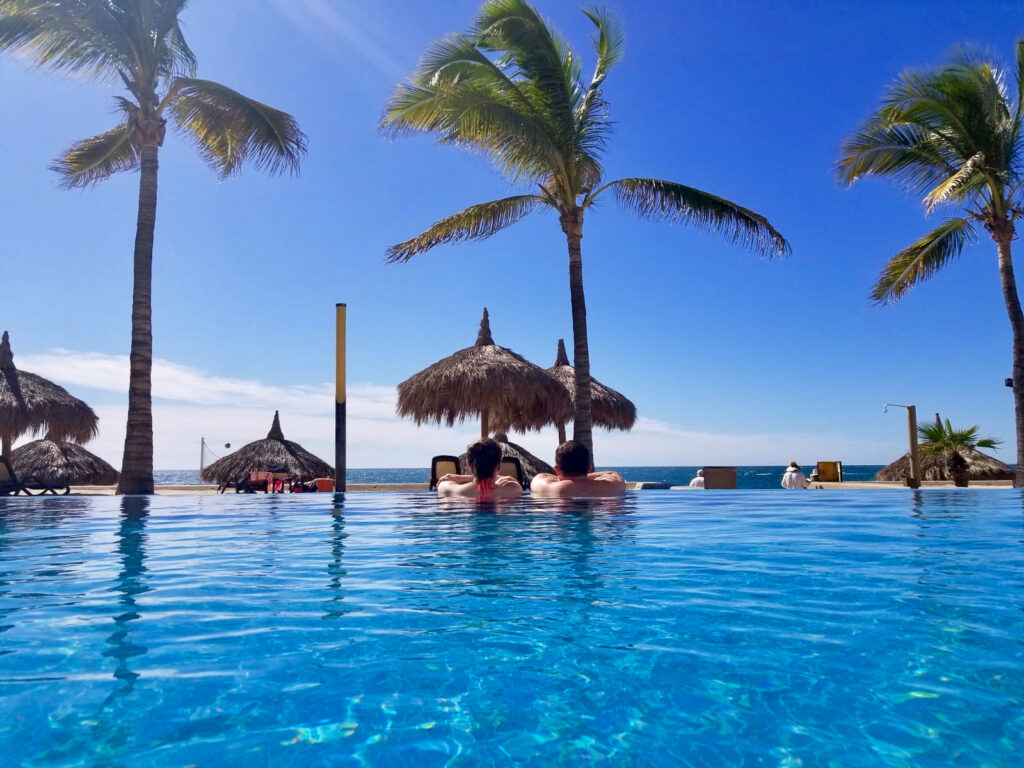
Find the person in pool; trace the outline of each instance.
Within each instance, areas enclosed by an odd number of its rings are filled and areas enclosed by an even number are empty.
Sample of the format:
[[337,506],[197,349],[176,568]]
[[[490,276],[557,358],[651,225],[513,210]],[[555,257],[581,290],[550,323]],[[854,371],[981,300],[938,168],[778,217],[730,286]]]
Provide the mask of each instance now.
[[523,489],[516,479],[498,474],[503,453],[500,445],[492,439],[486,438],[471,443],[467,449],[467,458],[472,474],[468,475],[449,473],[439,478],[437,485],[438,497],[461,498],[475,498],[483,500],[502,498],[514,498],[522,495]]
[[625,491],[625,482],[617,472],[611,471],[594,472],[589,451],[584,444],[570,439],[558,447],[555,456],[555,474],[541,473],[536,475],[531,484],[531,494],[541,497],[592,498],[622,496]]

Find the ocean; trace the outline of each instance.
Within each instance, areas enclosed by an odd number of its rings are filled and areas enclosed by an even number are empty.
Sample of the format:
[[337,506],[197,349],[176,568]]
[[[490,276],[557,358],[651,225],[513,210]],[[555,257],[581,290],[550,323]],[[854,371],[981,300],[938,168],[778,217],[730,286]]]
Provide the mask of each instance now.
[[[617,471],[628,481],[649,481],[666,483],[670,485],[687,485],[700,466],[656,466],[634,467],[598,467]],[[371,483],[426,483],[429,476],[429,468],[349,468],[347,472],[347,482],[352,484]],[[786,466],[737,466],[737,488],[749,490],[781,488],[781,479]],[[161,470],[154,473],[156,485],[196,485],[200,483],[198,470]],[[873,480],[875,475],[885,465],[843,465],[844,480],[851,481]],[[813,465],[803,467],[805,473],[809,475]]]

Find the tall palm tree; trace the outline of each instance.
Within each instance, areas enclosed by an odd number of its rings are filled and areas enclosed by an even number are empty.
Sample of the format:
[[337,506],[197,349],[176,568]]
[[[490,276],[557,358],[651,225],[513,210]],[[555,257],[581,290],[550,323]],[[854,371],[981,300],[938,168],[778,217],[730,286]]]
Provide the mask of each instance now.
[[1017,465],[1014,486],[1024,486],[1024,317],[1014,275],[1011,245],[1015,235],[1015,222],[1022,212],[1022,124],[1024,96],[1024,39],[1016,43],[1016,63],[1011,72],[977,53],[962,49],[955,52],[948,64],[934,71],[904,73],[884,92],[880,108],[841,145],[838,174],[847,185],[867,176],[889,176],[922,196],[928,214],[941,205],[957,206],[961,211],[888,260],[871,295],[878,304],[896,302],[911,288],[937,272],[978,239],[977,225],[986,230],[996,246],[1003,297],[1013,334],[1013,393],[1016,419]]
[[964,487],[968,486],[968,461],[964,454],[974,452],[979,448],[997,449],[1001,441],[994,438],[978,436],[979,427],[975,425],[968,428],[953,428],[948,418],[944,423],[937,417],[935,422],[930,424],[926,423],[918,426],[921,454],[945,463],[947,472],[957,486]]
[[623,34],[613,18],[601,10],[583,11],[595,27],[596,66],[589,83],[583,81],[578,57],[526,0],[488,0],[467,33],[449,36],[432,44],[408,82],[399,84],[387,103],[381,128],[395,136],[423,132],[435,134],[439,144],[456,144],[492,159],[511,184],[529,185],[525,193],[475,205],[438,221],[421,234],[388,249],[389,262],[404,262],[438,244],[486,238],[540,209],[553,209],[567,240],[576,386],[574,437],[592,449],[591,386],[581,247],[585,212],[606,192],[613,194],[620,205],[642,216],[685,222],[716,232],[770,256],[787,254],[790,246],[763,216],[713,194],[673,182],[648,178],[626,178],[605,182],[601,158],[611,127],[601,89],[606,77],[623,55]]
[[0,0],[0,50],[22,54],[35,64],[62,73],[123,83],[128,95],[115,97],[121,122],[111,130],[75,143],[52,165],[65,188],[86,188],[122,171],[140,171],[140,185],[134,253],[134,275],[127,430],[118,493],[146,494],[153,493],[153,446],[151,392],[152,348],[151,306],[153,241],[156,215],[158,160],[168,118],[195,146],[204,160],[223,178],[239,171],[246,158],[270,173],[297,170],[307,140],[292,117],[213,81],[195,79],[196,59],[185,40],[178,19],[189,0]]

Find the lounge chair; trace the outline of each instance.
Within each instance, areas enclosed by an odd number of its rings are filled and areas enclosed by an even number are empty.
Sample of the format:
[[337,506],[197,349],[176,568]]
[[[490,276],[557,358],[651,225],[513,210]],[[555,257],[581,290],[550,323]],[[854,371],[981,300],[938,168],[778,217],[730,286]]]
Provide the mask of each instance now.
[[737,467],[710,466],[703,467],[704,489],[737,489]]
[[432,458],[429,482],[429,490],[433,491],[436,490],[439,478],[446,474],[452,473],[457,474],[461,474],[461,465],[458,457],[451,455],[439,455]]
[[843,482],[842,461],[818,461],[816,464],[817,481],[824,482]]
[[[0,456],[0,495],[17,495],[22,492],[28,495],[39,495],[45,493],[57,494],[57,490],[41,482],[34,476],[29,476],[20,481],[6,458]],[[70,487],[66,487],[65,494],[70,492]],[[32,490],[38,491],[34,494]]]
[[516,479],[523,488],[528,488],[526,481],[525,474],[520,461],[518,457],[510,456],[503,456],[498,474],[510,476]]

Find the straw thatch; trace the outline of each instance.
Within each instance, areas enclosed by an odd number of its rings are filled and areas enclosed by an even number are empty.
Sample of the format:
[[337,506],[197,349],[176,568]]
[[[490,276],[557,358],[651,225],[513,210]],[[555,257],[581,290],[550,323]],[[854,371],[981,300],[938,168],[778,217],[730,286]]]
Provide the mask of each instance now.
[[[1013,480],[1015,471],[1006,464],[975,449],[963,448],[959,452],[966,462],[967,480]],[[939,456],[928,457],[923,454],[920,458],[923,480],[948,481],[954,479],[949,472],[949,462],[945,457]],[[909,477],[910,471],[909,452],[878,472],[874,479],[884,481],[901,481]]]
[[398,414],[415,420],[417,424],[428,422],[449,425],[480,415],[482,422],[482,435],[487,436],[489,419],[492,414],[502,414],[501,419],[494,422],[506,428],[521,431],[540,428],[556,418],[567,419],[572,410],[567,390],[542,369],[510,350],[495,344],[491,335],[488,312],[485,307],[476,344],[461,350],[407,379],[398,386]]
[[84,442],[95,436],[98,430],[98,417],[86,403],[72,396],[63,388],[36,374],[18,370],[15,366],[8,334],[5,330],[0,341],[0,435],[6,445],[23,433],[37,434],[46,431],[62,439]]
[[107,462],[75,443],[58,440],[53,433],[48,433],[45,438],[24,444],[13,450],[11,457],[12,468],[19,477],[35,477],[41,484],[55,488],[73,485],[111,485],[118,481],[118,472]]
[[[518,459],[525,475],[525,481],[528,486],[536,474],[543,473],[554,474],[554,469],[548,464],[517,444],[509,442],[507,435],[503,432],[498,432],[492,438],[501,446],[503,457],[514,457]],[[468,467],[468,452],[464,452],[459,458],[462,467]]]
[[[591,377],[591,417],[594,426],[627,431],[634,426],[637,415],[636,406],[621,393],[602,384]],[[564,340],[559,339],[555,365],[546,370],[567,389],[573,402],[575,402],[575,368],[570,365],[566,352]]]
[[221,484],[247,481],[251,472],[282,471],[294,479],[306,481],[321,477],[334,477],[334,468],[296,443],[285,440],[280,425],[279,414],[276,410],[267,438],[252,442],[203,468],[201,475],[202,480]]

